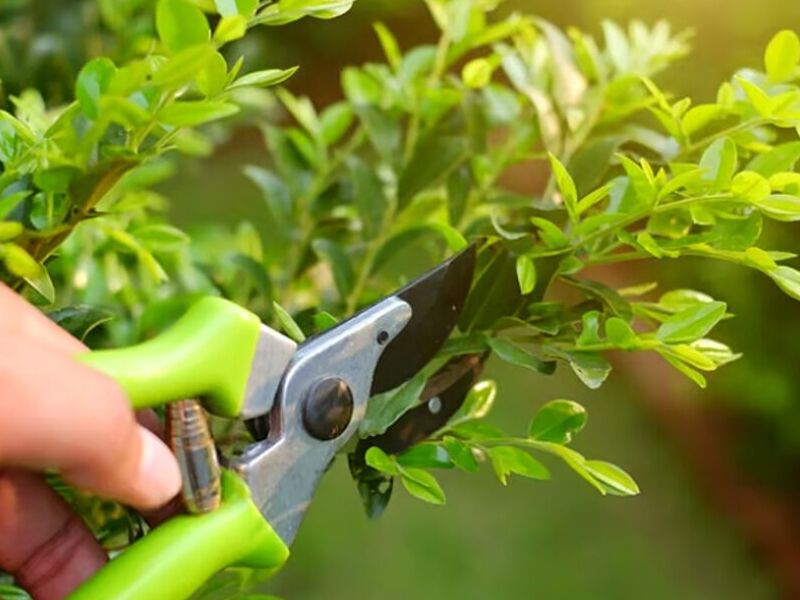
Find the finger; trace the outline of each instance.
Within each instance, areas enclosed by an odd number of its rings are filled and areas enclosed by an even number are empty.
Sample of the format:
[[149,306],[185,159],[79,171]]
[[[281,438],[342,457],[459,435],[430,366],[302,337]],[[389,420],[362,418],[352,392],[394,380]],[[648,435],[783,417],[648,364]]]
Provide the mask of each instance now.
[[48,486],[40,475],[18,470],[8,469],[0,472],[0,568],[12,574],[20,585],[37,600],[57,600],[63,598],[105,563],[108,558],[89,530],[76,514],[72,512],[66,502]]
[[59,327],[38,310],[6,286],[0,283],[0,335],[14,337],[23,337],[41,342],[51,348],[69,355],[73,355],[86,350],[85,346],[78,340]]
[[[151,527],[155,527],[173,516],[181,513],[185,511],[180,494],[174,497],[166,504],[155,509],[140,511],[141,515]],[[161,439],[165,441],[165,433],[163,425],[154,411],[150,410],[141,410],[136,412],[136,419],[138,423],[154,433]]]
[[12,340],[0,338],[0,404],[4,433],[0,438],[0,464],[38,470],[55,467],[70,484],[139,508],[153,508],[164,504],[179,491],[181,483],[177,461],[164,443],[153,433],[138,424],[123,392],[112,380],[64,355],[24,339]]

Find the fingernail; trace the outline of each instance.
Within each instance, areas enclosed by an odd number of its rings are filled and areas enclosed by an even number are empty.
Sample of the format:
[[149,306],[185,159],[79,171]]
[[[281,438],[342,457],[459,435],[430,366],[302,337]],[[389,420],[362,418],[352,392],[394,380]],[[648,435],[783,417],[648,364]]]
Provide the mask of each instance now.
[[140,508],[156,508],[165,504],[178,493],[181,487],[181,478],[178,464],[172,452],[157,435],[140,426],[139,433],[141,440],[141,457],[138,471],[140,486]]

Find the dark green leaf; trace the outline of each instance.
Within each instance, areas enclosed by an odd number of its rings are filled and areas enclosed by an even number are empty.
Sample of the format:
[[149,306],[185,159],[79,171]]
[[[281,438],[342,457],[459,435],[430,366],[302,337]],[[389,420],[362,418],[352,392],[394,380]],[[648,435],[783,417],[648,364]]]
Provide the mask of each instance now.
[[555,370],[555,363],[552,361],[546,361],[541,359],[523,347],[509,340],[502,338],[490,338],[489,345],[497,356],[506,362],[533,370],[542,374],[551,375]]
[[434,136],[417,146],[411,160],[402,173],[398,185],[398,209],[403,210],[417,193],[442,181],[468,157],[468,150],[465,141],[459,138],[443,136]]
[[100,325],[114,318],[114,313],[108,310],[92,306],[84,305],[74,305],[53,311],[48,313],[48,317],[79,340],[84,341],[90,332]]

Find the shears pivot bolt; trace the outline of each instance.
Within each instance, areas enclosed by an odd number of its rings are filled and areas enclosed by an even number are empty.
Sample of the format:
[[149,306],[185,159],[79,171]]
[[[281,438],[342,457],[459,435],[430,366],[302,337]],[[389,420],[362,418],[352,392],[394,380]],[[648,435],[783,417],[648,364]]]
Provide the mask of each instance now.
[[306,396],[303,408],[303,423],[307,432],[314,438],[325,441],[335,439],[345,431],[351,420],[353,411],[353,397],[350,388],[342,379],[335,377],[329,377],[315,382],[310,388]]

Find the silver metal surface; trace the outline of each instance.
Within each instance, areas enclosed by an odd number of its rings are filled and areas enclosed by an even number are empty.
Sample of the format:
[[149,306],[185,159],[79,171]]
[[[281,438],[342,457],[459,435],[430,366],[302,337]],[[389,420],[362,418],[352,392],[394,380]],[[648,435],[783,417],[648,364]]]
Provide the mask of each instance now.
[[248,381],[241,416],[244,420],[267,414],[271,409],[283,375],[298,346],[295,342],[263,324],[260,334]]
[[[301,346],[294,356],[286,372],[270,415],[270,433],[267,439],[251,446],[241,455],[228,461],[228,466],[238,472],[250,487],[254,500],[269,523],[287,545],[291,544],[320,479],[338,450],[354,435],[365,414],[375,366],[386,345],[400,333],[413,314],[410,304],[391,296],[341,325]],[[305,430],[302,417],[302,404],[310,387],[319,380],[333,375],[344,380],[352,392],[354,406],[352,420],[341,436],[331,441],[321,441],[313,438]]]

